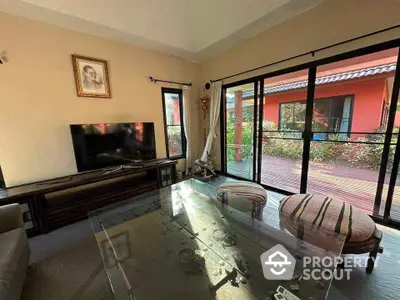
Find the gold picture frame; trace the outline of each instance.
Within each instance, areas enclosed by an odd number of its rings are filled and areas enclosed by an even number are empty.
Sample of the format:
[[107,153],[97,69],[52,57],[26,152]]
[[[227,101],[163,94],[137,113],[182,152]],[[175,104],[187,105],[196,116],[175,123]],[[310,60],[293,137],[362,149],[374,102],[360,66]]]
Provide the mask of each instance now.
[[105,60],[84,56],[72,54],[72,61],[75,80],[77,95],[79,97],[104,98],[111,98],[111,91],[109,79],[108,68],[108,62]]

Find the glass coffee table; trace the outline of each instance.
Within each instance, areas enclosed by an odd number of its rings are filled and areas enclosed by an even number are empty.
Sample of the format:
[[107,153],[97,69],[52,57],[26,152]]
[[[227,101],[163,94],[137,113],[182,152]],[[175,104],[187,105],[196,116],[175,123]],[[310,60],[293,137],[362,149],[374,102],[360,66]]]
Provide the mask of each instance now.
[[[253,219],[250,214],[238,211],[217,201],[217,187],[192,179],[174,185],[120,202],[89,213],[89,217],[99,248],[115,299],[182,299],[186,300],[215,299],[227,300],[234,299],[280,299],[326,299],[329,291],[332,278],[326,275],[333,274],[336,265],[304,265],[304,259],[332,261],[340,255],[345,240],[342,236],[317,229],[310,224],[298,224],[298,237],[289,234],[282,226],[281,218],[291,216],[283,216],[275,209],[264,209],[262,220]],[[318,242],[316,246],[303,240],[305,236],[312,237]],[[271,278],[271,271],[278,276],[289,276],[289,280],[280,278]],[[322,275],[317,278],[307,278],[306,274]],[[290,298],[288,292],[298,298]]]

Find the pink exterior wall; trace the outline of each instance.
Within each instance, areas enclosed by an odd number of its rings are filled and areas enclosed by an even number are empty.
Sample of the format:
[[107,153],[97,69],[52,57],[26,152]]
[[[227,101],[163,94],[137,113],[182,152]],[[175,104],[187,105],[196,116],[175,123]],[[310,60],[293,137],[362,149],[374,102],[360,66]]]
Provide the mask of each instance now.
[[174,108],[173,106],[174,111],[174,115],[173,116],[174,120],[174,124],[180,124],[181,120],[180,119],[180,114],[179,99],[177,99],[173,102],[174,104]]
[[167,102],[166,101],[167,109],[167,118],[169,117],[168,112],[168,110],[171,115],[172,113],[172,120],[169,120],[173,122],[173,123],[168,125],[179,125],[181,121],[180,119],[180,115],[179,98],[177,97],[175,97],[173,98]]
[[394,125],[396,127],[400,127],[400,112],[398,111],[397,111],[395,116],[395,120]]
[[[375,79],[344,82],[333,85],[316,86],[315,98],[324,98],[343,95],[354,95],[354,101],[351,131],[356,132],[361,131],[365,132],[375,130],[380,126],[383,102],[385,98],[385,87],[386,77],[375,78]],[[306,89],[299,91],[291,91],[268,95],[264,99],[264,120],[273,121],[278,125],[279,117],[279,104],[285,102],[302,101],[306,101]]]

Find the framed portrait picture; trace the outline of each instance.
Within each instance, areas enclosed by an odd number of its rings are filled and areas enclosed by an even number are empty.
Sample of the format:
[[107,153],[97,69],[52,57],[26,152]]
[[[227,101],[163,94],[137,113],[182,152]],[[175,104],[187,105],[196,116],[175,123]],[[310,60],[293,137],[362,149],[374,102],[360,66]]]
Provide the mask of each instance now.
[[107,61],[78,55],[72,54],[72,58],[75,80],[77,93],[78,97],[110,98],[111,98],[111,92],[108,73],[108,66]]

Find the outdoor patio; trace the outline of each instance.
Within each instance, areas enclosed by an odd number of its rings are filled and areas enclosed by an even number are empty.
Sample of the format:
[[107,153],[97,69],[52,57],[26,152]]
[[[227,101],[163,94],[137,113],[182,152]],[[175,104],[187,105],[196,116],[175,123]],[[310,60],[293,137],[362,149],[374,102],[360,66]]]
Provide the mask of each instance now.
[[[330,164],[310,162],[309,173],[308,188],[307,192],[312,193],[330,196],[340,199],[352,204],[372,215],[377,185],[378,171]],[[267,156],[263,156],[261,182],[264,184],[295,193],[299,193],[301,173],[301,160],[296,160]],[[250,162],[228,162],[228,173],[234,175],[246,178],[251,177]],[[391,217],[400,221],[400,189],[396,187],[400,185],[399,179],[396,183],[396,185],[392,208]],[[390,173],[387,173],[383,192],[380,214],[383,215]]]

